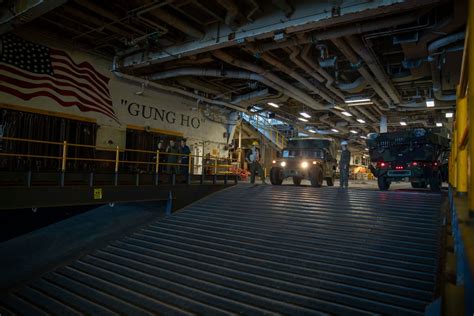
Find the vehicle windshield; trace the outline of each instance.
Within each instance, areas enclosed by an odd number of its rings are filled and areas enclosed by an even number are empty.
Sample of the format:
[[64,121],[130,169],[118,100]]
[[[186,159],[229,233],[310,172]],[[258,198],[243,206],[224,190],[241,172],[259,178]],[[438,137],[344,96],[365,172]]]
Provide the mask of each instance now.
[[320,149],[309,150],[307,149],[284,149],[281,157],[286,158],[302,157],[307,158],[318,158],[323,159],[324,157],[324,151]]

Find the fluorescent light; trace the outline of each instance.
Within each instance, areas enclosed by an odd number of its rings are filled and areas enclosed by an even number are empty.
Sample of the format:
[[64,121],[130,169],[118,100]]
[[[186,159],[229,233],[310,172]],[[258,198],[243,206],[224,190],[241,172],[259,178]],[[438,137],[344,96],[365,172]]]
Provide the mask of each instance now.
[[311,129],[307,130],[312,133],[317,133],[315,130]]
[[365,148],[365,151],[369,151],[369,149],[367,148]]
[[331,129],[332,132],[338,133],[339,131],[336,129]]
[[342,113],[342,114],[349,117],[353,115],[352,114],[348,112],[344,111],[340,113]]
[[355,99],[349,100],[345,100],[345,103],[356,103],[365,102],[369,102],[372,100],[369,98],[363,98],[359,99]]
[[437,122],[436,125],[437,127],[441,127],[444,125],[440,122]]
[[349,106],[355,106],[370,105],[374,103],[372,102],[362,102],[358,103],[351,103],[347,105]]
[[310,118],[311,117],[308,113],[304,112],[301,112],[300,115],[306,118]]
[[366,121],[362,119],[358,118],[357,120],[358,122],[363,124],[367,122]]
[[429,107],[434,107],[435,105],[434,99],[426,99],[426,106]]
[[358,131],[354,130],[350,130],[350,132],[354,134],[358,134]]
[[337,106],[334,106],[334,109],[336,109],[340,111],[345,111],[345,109],[341,107]]
[[361,135],[360,138],[365,139],[367,139],[367,137],[363,135]]
[[407,123],[403,121],[401,121],[400,124],[402,126],[407,126]]
[[448,118],[452,118],[453,116],[453,112],[447,112],[446,114],[445,112],[445,117]]
[[274,103],[271,102],[267,103],[269,105],[276,108],[280,108],[278,107],[280,106]]
[[298,117],[299,120],[304,122],[308,122],[308,120],[304,118]]

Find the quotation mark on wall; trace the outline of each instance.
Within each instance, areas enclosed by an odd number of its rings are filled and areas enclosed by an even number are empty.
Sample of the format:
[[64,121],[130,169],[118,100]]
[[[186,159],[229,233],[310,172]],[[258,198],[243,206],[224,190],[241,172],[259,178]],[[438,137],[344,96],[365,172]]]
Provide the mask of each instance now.
[[125,105],[125,107],[128,103],[128,101],[124,99],[121,99],[121,105]]

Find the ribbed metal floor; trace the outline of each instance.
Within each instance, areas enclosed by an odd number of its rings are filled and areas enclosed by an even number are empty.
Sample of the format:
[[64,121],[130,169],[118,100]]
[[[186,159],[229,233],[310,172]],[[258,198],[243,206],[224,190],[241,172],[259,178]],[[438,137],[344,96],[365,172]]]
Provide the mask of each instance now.
[[239,185],[206,198],[167,218],[151,224],[146,228],[76,261],[46,274],[41,278],[0,299],[0,313],[69,315],[78,314],[198,314],[213,315],[236,314],[329,314],[352,315],[386,314],[421,315],[426,305],[432,301],[437,270],[441,196],[427,193],[385,192],[362,190],[342,190],[326,187],[320,188],[285,186],[257,186]]

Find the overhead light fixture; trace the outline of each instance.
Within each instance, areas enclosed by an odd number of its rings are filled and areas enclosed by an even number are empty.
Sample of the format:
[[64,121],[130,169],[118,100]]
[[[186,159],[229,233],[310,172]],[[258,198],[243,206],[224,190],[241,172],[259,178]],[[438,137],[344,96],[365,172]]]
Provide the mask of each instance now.
[[426,106],[429,107],[433,107],[435,106],[435,102],[434,99],[426,99]]
[[336,129],[331,129],[332,132],[338,133],[339,131]]
[[446,114],[445,112],[445,117],[448,118],[452,118],[453,116],[453,112],[447,112]]
[[310,118],[311,117],[308,113],[304,112],[300,112],[300,115],[306,118]]
[[354,134],[358,134],[358,131],[354,130],[350,130],[350,132]]
[[367,137],[363,135],[361,135],[360,138],[365,139],[367,139]]
[[271,102],[268,102],[270,103],[266,103],[269,105],[276,108],[279,108],[279,105]]
[[345,111],[345,109],[339,106],[334,106],[334,109],[336,109],[340,111]]
[[400,124],[402,126],[407,126],[407,123],[403,121],[401,121]]
[[309,129],[308,131],[312,133],[318,133],[313,129]]
[[369,151],[369,149],[367,148],[365,148],[365,151]]
[[361,102],[359,103],[351,103],[347,105],[350,106],[358,106],[367,105],[371,105],[374,103],[372,102]]
[[357,121],[362,124],[366,123],[366,121],[362,119],[358,118]]
[[304,122],[308,122],[308,120],[304,118],[298,117],[299,120]]
[[342,113],[342,114],[349,117],[353,115],[352,114],[348,112],[344,111],[340,113]]
[[372,100],[369,98],[362,98],[360,99],[355,99],[345,100],[345,103],[356,103],[365,102],[369,102]]
[[440,122],[437,122],[436,125],[437,127],[441,127],[444,125]]

